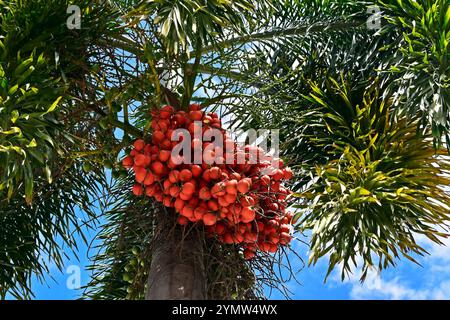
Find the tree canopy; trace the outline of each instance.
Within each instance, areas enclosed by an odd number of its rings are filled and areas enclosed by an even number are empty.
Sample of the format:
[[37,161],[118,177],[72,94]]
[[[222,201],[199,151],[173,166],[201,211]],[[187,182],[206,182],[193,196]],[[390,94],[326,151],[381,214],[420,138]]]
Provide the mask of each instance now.
[[[295,190],[298,238],[309,232],[310,263],[329,258],[329,272],[342,265],[342,276],[361,266],[364,277],[369,268],[385,269],[402,257],[415,261],[415,256],[427,253],[416,241],[419,234],[437,243],[447,236],[450,202],[448,191],[450,128],[450,3],[446,0],[359,1],[353,0],[182,0],[178,1],[98,0],[2,0],[0,4],[0,297],[32,298],[31,277],[45,278],[50,261],[62,269],[67,248],[76,251],[88,228],[99,229],[91,267],[92,277],[84,296],[91,298],[143,298],[155,227],[155,214],[162,207],[146,199],[136,198],[130,193],[132,178],[119,162],[135,140],[151,133],[151,111],[167,104],[186,110],[193,101],[229,120],[229,130],[255,128],[280,129],[282,158],[294,169],[295,177],[291,187]],[[286,257],[302,254],[293,249],[276,255],[261,254],[255,262],[245,262],[238,249],[216,245],[210,247],[208,276],[230,283],[209,287],[212,296],[238,299],[260,297],[258,283],[281,288],[280,268],[286,265]],[[77,5],[81,10],[81,29],[67,28],[68,6]],[[376,19],[375,27],[367,23]]]

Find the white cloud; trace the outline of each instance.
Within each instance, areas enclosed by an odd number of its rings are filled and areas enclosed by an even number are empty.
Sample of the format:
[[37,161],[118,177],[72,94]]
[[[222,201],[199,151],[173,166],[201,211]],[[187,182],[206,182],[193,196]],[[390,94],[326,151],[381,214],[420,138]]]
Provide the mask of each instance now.
[[[450,239],[444,239],[444,245],[439,245],[432,242],[423,236],[419,236],[417,239],[420,245],[424,247],[430,254],[418,259],[423,267],[413,265],[408,260],[400,262],[398,267],[402,266],[402,269],[392,268],[385,271],[381,274],[375,271],[369,271],[365,282],[361,284],[359,280],[361,273],[357,272],[344,281],[344,285],[350,285],[349,297],[352,299],[384,299],[389,300],[430,299],[450,299]],[[340,281],[337,273],[331,277],[331,281],[335,282]]]

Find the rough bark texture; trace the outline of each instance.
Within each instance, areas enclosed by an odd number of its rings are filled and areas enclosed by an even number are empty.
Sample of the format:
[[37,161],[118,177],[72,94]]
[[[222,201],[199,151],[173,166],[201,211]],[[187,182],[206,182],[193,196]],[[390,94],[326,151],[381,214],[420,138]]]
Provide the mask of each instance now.
[[173,220],[167,218],[171,215],[166,213],[158,219],[158,230],[155,236],[152,251],[152,258],[148,280],[146,298],[148,300],[187,300],[206,299],[206,288],[205,269],[203,263],[203,253],[202,255],[203,244],[201,239],[195,230],[186,234],[183,231],[180,227],[174,227]]

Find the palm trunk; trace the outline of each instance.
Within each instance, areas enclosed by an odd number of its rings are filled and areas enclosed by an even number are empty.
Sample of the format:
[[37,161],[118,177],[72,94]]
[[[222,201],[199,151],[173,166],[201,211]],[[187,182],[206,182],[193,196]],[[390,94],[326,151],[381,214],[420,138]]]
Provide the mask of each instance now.
[[206,299],[206,282],[205,271],[203,263],[203,243],[195,229],[190,232],[184,232],[181,227],[173,223],[173,212],[162,212],[159,219],[152,250],[152,259],[149,272],[146,297],[147,300],[181,300]]

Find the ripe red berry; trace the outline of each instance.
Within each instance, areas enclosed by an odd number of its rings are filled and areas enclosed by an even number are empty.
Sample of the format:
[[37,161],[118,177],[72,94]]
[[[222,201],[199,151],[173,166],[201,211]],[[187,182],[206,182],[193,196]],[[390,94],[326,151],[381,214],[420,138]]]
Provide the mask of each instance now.
[[134,148],[138,151],[140,151],[144,149],[145,145],[145,144],[144,140],[140,139],[139,139],[135,141],[133,145],[134,145]]

